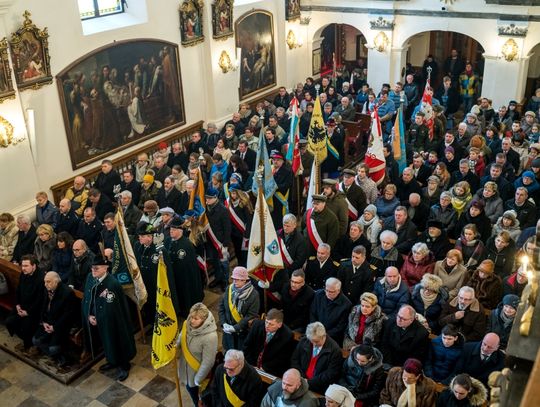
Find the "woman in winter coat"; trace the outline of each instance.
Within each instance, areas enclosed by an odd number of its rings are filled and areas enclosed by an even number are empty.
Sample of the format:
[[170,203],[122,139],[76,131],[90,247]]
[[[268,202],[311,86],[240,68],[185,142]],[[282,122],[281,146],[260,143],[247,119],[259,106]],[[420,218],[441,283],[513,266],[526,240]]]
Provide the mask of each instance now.
[[503,214],[497,221],[492,230],[492,236],[496,236],[499,232],[504,231],[508,232],[512,240],[516,242],[520,235],[521,231],[519,224],[519,220],[517,219],[517,215],[516,211],[512,210],[506,210]]
[[455,233],[460,233],[463,228],[468,224],[474,224],[476,227],[479,234],[480,239],[484,242],[488,239],[491,234],[491,222],[484,212],[485,204],[483,200],[473,199],[470,205],[466,211],[462,214],[457,223]]
[[374,246],[376,246],[378,242],[378,237],[382,228],[379,217],[377,214],[377,209],[375,205],[371,204],[366,207],[362,215],[358,220],[363,226],[363,232],[365,236],[370,242]]
[[469,277],[465,279],[465,285],[472,287],[475,291],[475,296],[484,307],[490,310],[496,308],[502,298],[503,288],[501,278],[494,273],[494,264],[492,260],[483,260],[474,272],[469,271]]
[[[430,208],[434,205],[439,203],[440,196],[442,191],[439,186],[440,180],[436,175],[433,175],[428,178],[426,187],[422,188],[422,197],[425,202],[427,202]],[[442,162],[441,164],[445,165]]]
[[446,258],[435,263],[433,274],[442,279],[442,287],[448,292],[449,300],[451,300],[457,296],[459,290],[463,285],[463,283],[467,270],[463,263],[463,257],[461,251],[454,249],[447,252]]
[[476,200],[483,200],[485,205],[484,212],[492,224],[496,223],[498,218],[502,215],[504,211],[503,206],[503,202],[499,195],[498,191],[498,187],[496,183],[488,180],[484,186],[484,188],[478,191],[475,195]]
[[440,394],[437,400],[436,407],[476,407],[483,406],[487,400],[487,391],[484,385],[478,380],[469,376],[468,374],[462,373],[454,377],[451,382],[449,387]]
[[512,294],[508,294],[503,297],[502,302],[497,307],[491,311],[488,321],[488,327],[487,332],[494,332],[500,337],[500,348],[504,350],[507,346],[510,334],[520,300],[519,296]]
[[195,405],[198,405],[199,393],[203,391],[209,383],[206,380],[214,364],[218,343],[217,328],[215,320],[213,315],[203,303],[196,303],[191,307],[190,312],[186,320],[183,324],[177,340],[177,344],[178,371],[180,380],[186,387]]
[[406,360],[403,367],[393,367],[388,373],[387,379],[383,390],[380,396],[379,403],[395,406],[403,406],[430,407],[434,407],[437,398],[436,385],[432,379],[425,377],[422,371],[423,366],[419,360],[410,358]]
[[460,181],[453,186],[450,191],[451,197],[452,195],[451,201],[452,205],[455,210],[457,214],[458,218],[460,218],[465,210],[468,204],[472,200],[472,196],[470,190],[470,184],[466,181]]
[[380,342],[383,326],[387,318],[378,304],[378,300],[376,295],[370,292],[364,292],[360,298],[360,304],[353,307],[349,315],[347,328],[343,344],[343,349],[348,350],[357,345],[364,344],[375,346]]
[[514,241],[511,238],[508,232],[503,231],[489,238],[486,244],[486,249],[487,253],[486,258],[492,260],[495,265],[495,272],[499,277],[504,278],[510,275],[512,271],[516,253],[516,249]]
[[403,259],[395,246],[398,238],[397,234],[389,230],[383,230],[379,237],[381,244],[375,247],[372,251],[370,260],[369,260],[372,271],[376,277],[383,277],[386,269],[391,266],[393,266],[400,269],[403,263]]
[[438,332],[439,327],[438,324],[439,317],[441,313],[443,304],[448,300],[448,294],[443,287],[442,280],[436,275],[425,273],[420,282],[413,289],[411,297],[411,304],[418,314],[420,314],[425,317],[432,332]]
[[2,213],[0,216],[0,258],[11,262],[13,256],[13,252],[18,240],[18,234],[19,230],[16,224],[13,216],[9,213]]
[[432,339],[424,367],[424,374],[437,382],[447,383],[462,353],[465,339],[458,329],[452,325],[448,324],[444,326],[440,335]]
[[461,252],[462,254],[465,267],[469,270],[473,269],[485,258],[486,252],[485,246],[481,240],[476,227],[474,224],[468,224],[464,227],[460,238],[456,242],[455,249]]
[[413,245],[411,252],[407,257],[400,271],[403,280],[409,287],[411,291],[415,285],[419,283],[425,273],[432,273],[434,267],[435,259],[425,243],[417,243]]
[[431,207],[429,216],[428,221],[432,220],[436,220],[441,222],[449,235],[453,233],[458,217],[457,213],[451,204],[451,200],[452,196],[448,191],[443,191],[440,196],[439,202]]
[[394,216],[394,211],[397,206],[399,206],[400,202],[396,196],[397,192],[397,187],[393,184],[389,184],[385,186],[382,196],[378,197],[374,203],[376,207],[377,214],[381,220],[385,220],[390,217]]
[[374,204],[377,198],[378,194],[377,184],[368,176],[369,172],[369,167],[365,164],[360,164],[357,168],[357,176],[355,179],[356,184],[361,187],[365,194],[366,198],[368,204]]
[[344,363],[342,375],[339,384],[345,387],[352,393],[356,400],[361,402],[361,407],[374,407],[379,406],[378,400],[380,392],[384,388],[386,377],[383,367],[383,357],[381,353],[378,349],[368,345],[359,345],[351,350],[349,356]]
[[54,250],[52,256],[52,270],[56,271],[60,276],[63,282],[67,283],[71,269],[71,264],[73,256],[72,246],[74,241],[70,234],[67,232],[60,232],[57,236],[57,246]]
[[38,227],[36,231],[37,237],[34,244],[34,254],[38,261],[38,269],[43,272],[52,271],[52,258],[53,252],[56,247],[56,235],[53,230],[51,226],[47,224],[43,224]]

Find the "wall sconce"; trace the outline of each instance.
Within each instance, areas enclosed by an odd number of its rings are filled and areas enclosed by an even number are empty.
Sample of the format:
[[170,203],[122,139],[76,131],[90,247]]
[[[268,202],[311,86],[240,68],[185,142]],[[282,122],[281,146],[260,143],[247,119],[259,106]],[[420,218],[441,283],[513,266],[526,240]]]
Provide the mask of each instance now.
[[297,40],[296,36],[293,30],[291,29],[290,29],[287,35],[286,42],[288,46],[291,50],[295,48],[301,47],[303,44],[302,40],[300,39]]
[[12,124],[0,115],[0,147],[6,148],[10,145],[15,145],[25,138],[14,138],[14,129]]
[[219,58],[218,65],[224,74],[229,72],[230,71],[235,71],[238,67],[232,62],[230,57],[227,51],[223,50]]
[[390,43],[390,41],[387,35],[382,31],[381,30],[374,39],[374,41],[375,49],[379,52],[384,52]]
[[518,55],[519,48],[515,40],[511,38],[510,37],[503,45],[501,49],[501,53],[506,61],[510,62],[516,59]]

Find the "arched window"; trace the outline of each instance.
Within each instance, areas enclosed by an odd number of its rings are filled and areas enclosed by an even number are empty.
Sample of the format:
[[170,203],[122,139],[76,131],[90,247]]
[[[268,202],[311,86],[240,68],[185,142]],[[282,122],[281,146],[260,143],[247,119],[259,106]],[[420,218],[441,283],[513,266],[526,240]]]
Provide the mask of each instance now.
[[107,16],[115,14],[123,13],[125,11],[124,8],[126,4],[126,0],[78,0],[79,11],[81,20],[85,20],[94,18]]

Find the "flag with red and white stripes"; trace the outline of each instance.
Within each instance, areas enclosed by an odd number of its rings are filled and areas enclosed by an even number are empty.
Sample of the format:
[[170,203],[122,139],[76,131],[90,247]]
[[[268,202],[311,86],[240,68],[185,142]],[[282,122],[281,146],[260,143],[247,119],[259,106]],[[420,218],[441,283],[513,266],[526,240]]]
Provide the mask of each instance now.
[[384,180],[386,164],[383,148],[383,142],[381,126],[377,108],[376,107],[371,115],[372,119],[371,133],[367,151],[365,155],[365,162],[369,167],[369,176],[379,185]]

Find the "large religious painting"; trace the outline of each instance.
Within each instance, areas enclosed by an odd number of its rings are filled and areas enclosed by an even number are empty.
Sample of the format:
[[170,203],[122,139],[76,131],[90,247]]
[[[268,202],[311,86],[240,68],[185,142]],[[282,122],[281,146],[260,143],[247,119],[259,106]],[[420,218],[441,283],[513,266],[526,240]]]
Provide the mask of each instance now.
[[48,36],[47,27],[42,30],[36,27],[30,18],[30,13],[26,10],[23,15],[24,19],[23,26],[18,29],[12,36],[10,43],[13,66],[15,77],[19,91],[30,89],[36,89],[46,84],[50,84],[53,80],[50,67],[50,60],[48,46]]
[[203,8],[204,4],[202,0],[184,0],[179,8],[180,20],[181,44],[184,46],[191,46],[204,41],[203,28]]
[[213,38],[219,40],[226,39],[230,37],[234,34],[233,29],[232,23],[233,19],[233,4],[234,0],[216,0],[212,6],[212,26]]
[[286,20],[289,21],[293,21],[299,19],[301,15],[300,6],[300,0],[285,0],[285,4]]
[[273,18],[271,13],[263,10],[253,10],[239,17],[235,24],[236,47],[241,49],[240,76],[240,100],[245,99],[259,92],[270,88],[276,85],[275,51],[274,46]]
[[137,39],[125,41],[118,41],[93,51],[74,62],[56,76],[73,170],[79,168],[181,125],[185,123],[185,117],[178,52],[178,45],[169,42],[149,39]]
[[6,38],[3,38],[0,42],[0,103],[7,99],[11,99],[15,98],[15,92],[11,76],[11,71],[9,63],[8,50],[8,43]]

